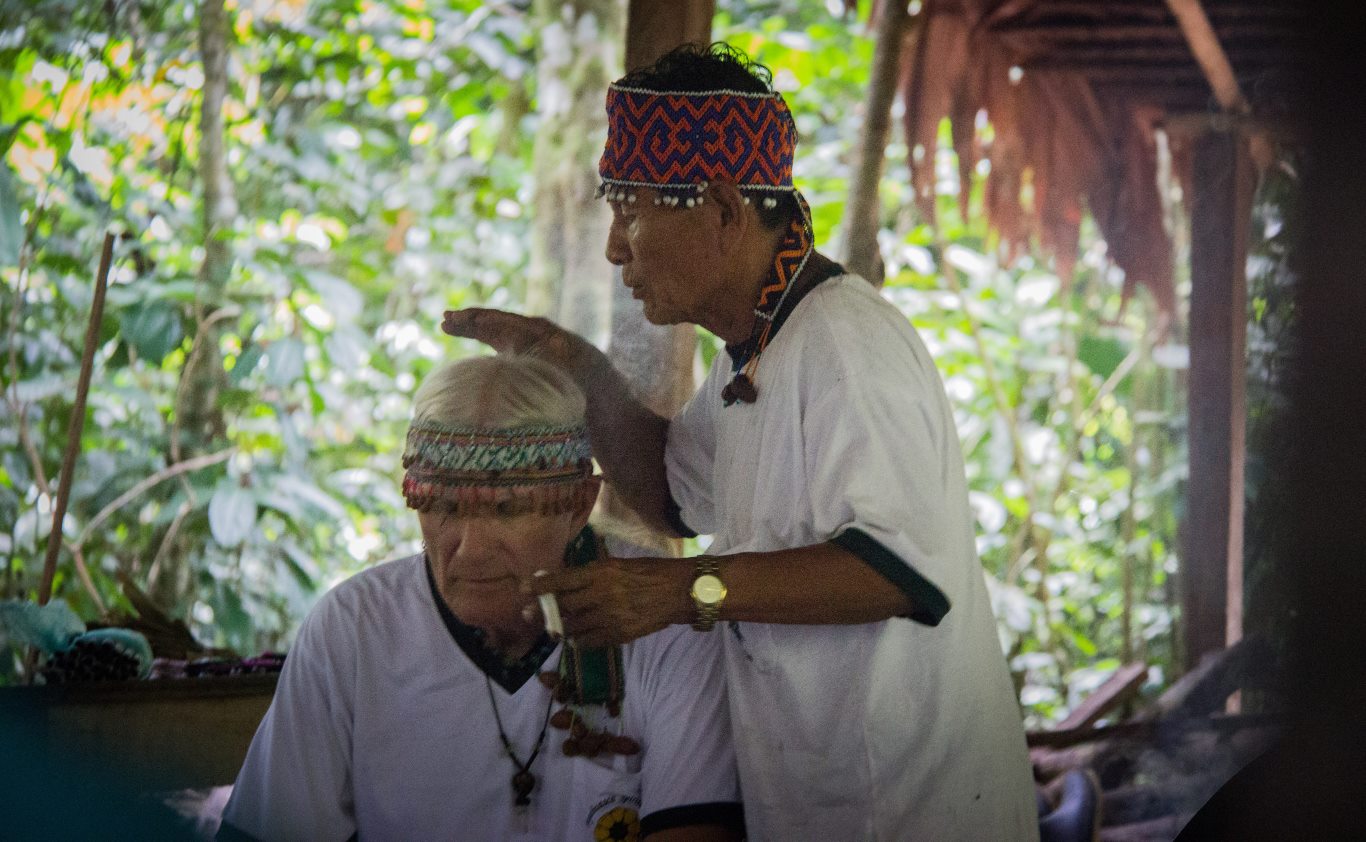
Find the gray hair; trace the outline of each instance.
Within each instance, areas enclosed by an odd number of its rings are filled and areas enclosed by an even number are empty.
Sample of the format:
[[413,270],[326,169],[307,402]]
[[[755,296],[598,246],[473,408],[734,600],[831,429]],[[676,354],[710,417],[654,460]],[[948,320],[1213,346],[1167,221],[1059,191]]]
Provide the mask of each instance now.
[[541,359],[524,355],[501,354],[494,356],[468,358],[441,365],[424,378],[414,397],[414,421],[428,421],[480,429],[509,429],[540,426],[565,426],[585,423],[586,399],[573,380],[559,368]]

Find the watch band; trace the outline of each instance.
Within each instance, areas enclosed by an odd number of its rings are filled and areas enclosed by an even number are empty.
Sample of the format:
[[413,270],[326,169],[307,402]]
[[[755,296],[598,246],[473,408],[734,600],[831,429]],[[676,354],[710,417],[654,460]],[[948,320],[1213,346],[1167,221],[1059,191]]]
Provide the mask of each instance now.
[[[709,603],[704,602],[697,598],[695,590],[692,595],[696,612],[692,627],[698,631],[709,631],[713,629],[719,617],[721,603],[724,599],[724,590],[720,601]],[[716,557],[706,556],[699,556],[695,568],[694,588],[697,580],[704,576],[717,577],[719,572],[719,561]]]

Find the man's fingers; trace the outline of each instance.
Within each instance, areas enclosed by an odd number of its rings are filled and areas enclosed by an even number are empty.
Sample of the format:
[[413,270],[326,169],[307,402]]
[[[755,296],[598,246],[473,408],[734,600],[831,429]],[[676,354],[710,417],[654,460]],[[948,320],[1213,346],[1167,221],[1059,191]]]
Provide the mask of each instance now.
[[522,581],[522,590],[531,595],[553,593],[560,597],[589,588],[591,574],[582,568],[573,570],[539,571],[531,579]]
[[531,320],[526,317],[489,308],[468,308],[454,311],[445,311],[441,330],[450,335],[474,339],[490,346],[500,352],[519,351],[530,345],[538,338]]

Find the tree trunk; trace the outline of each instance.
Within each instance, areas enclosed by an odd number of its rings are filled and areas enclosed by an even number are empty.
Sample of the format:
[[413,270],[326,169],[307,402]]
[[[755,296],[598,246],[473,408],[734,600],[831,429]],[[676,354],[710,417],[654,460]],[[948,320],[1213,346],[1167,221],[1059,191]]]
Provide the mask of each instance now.
[[[224,0],[206,0],[201,4],[199,40],[204,79],[199,126],[199,173],[203,186],[202,232],[204,255],[199,272],[195,303],[196,328],[176,392],[174,423],[169,437],[170,463],[210,450],[227,433],[218,397],[227,384],[220,347],[220,323],[233,261],[230,238],[237,213],[234,187],[227,165],[223,110],[229,87],[228,67],[230,30]],[[160,564],[153,564],[147,585],[158,603],[178,611],[193,586],[187,560],[193,548],[186,534],[178,531],[179,517],[161,540],[169,543]],[[196,503],[193,490],[182,476],[182,484],[191,507]]]
[[611,219],[607,204],[593,197],[598,183],[597,164],[606,137],[605,90],[621,68],[622,10],[618,0],[574,0],[567,2],[537,0],[534,9],[540,35],[537,59],[539,128],[536,135],[533,168],[535,191],[528,298],[528,311],[546,316],[605,349],[611,326],[613,271],[603,254]]
[[900,63],[909,52],[907,43],[913,32],[906,5],[896,0],[883,0],[877,4],[876,39],[873,68],[864,107],[864,128],[842,226],[845,234],[842,250],[844,264],[851,271],[881,287],[884,279],[884,265],[877,242],[879,226],[879,184],[883,173],[886,149],[891,133],[891,105],[896,92]]
[[227,168],[223,114],[228,88],[228,22],[223,0],[204,0],[200,13],[200,46],[204,80],[199,129],[199,171],[204,191],[202,219],[204,258],[200,268],[195,307],[198,327],[191,352],[181,376],[176,407],[176,427],[171,444],[174,462],[204,450],[206,444],[224,435],[224,425],[217,398],[225,383],[215,312],[222,306],[233,260],[229,238],[237,210],[233,185]]

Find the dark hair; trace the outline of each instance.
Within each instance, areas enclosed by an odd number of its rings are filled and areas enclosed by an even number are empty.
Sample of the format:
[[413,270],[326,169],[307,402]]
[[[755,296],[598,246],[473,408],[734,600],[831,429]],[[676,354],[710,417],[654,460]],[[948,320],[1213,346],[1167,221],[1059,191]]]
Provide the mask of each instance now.
[[[695,91],[726,89],[757,93],[772,92],[772,72],[767,66],[753,60],[741,50],[727,43],[718,41],[708,45],[692,43],[684,44],[663,55],[651,65],[635,70],[618,80],[617,84],[656,90]],[[771,230],[786,226],[797,211],[795,196],[789,192],[752,191],[750,195],[762,223]],[[765,208],[761,198],[774,198],[778,200],[774,208]],[[797,136],[795,124],[792,132],[795,140]]]

